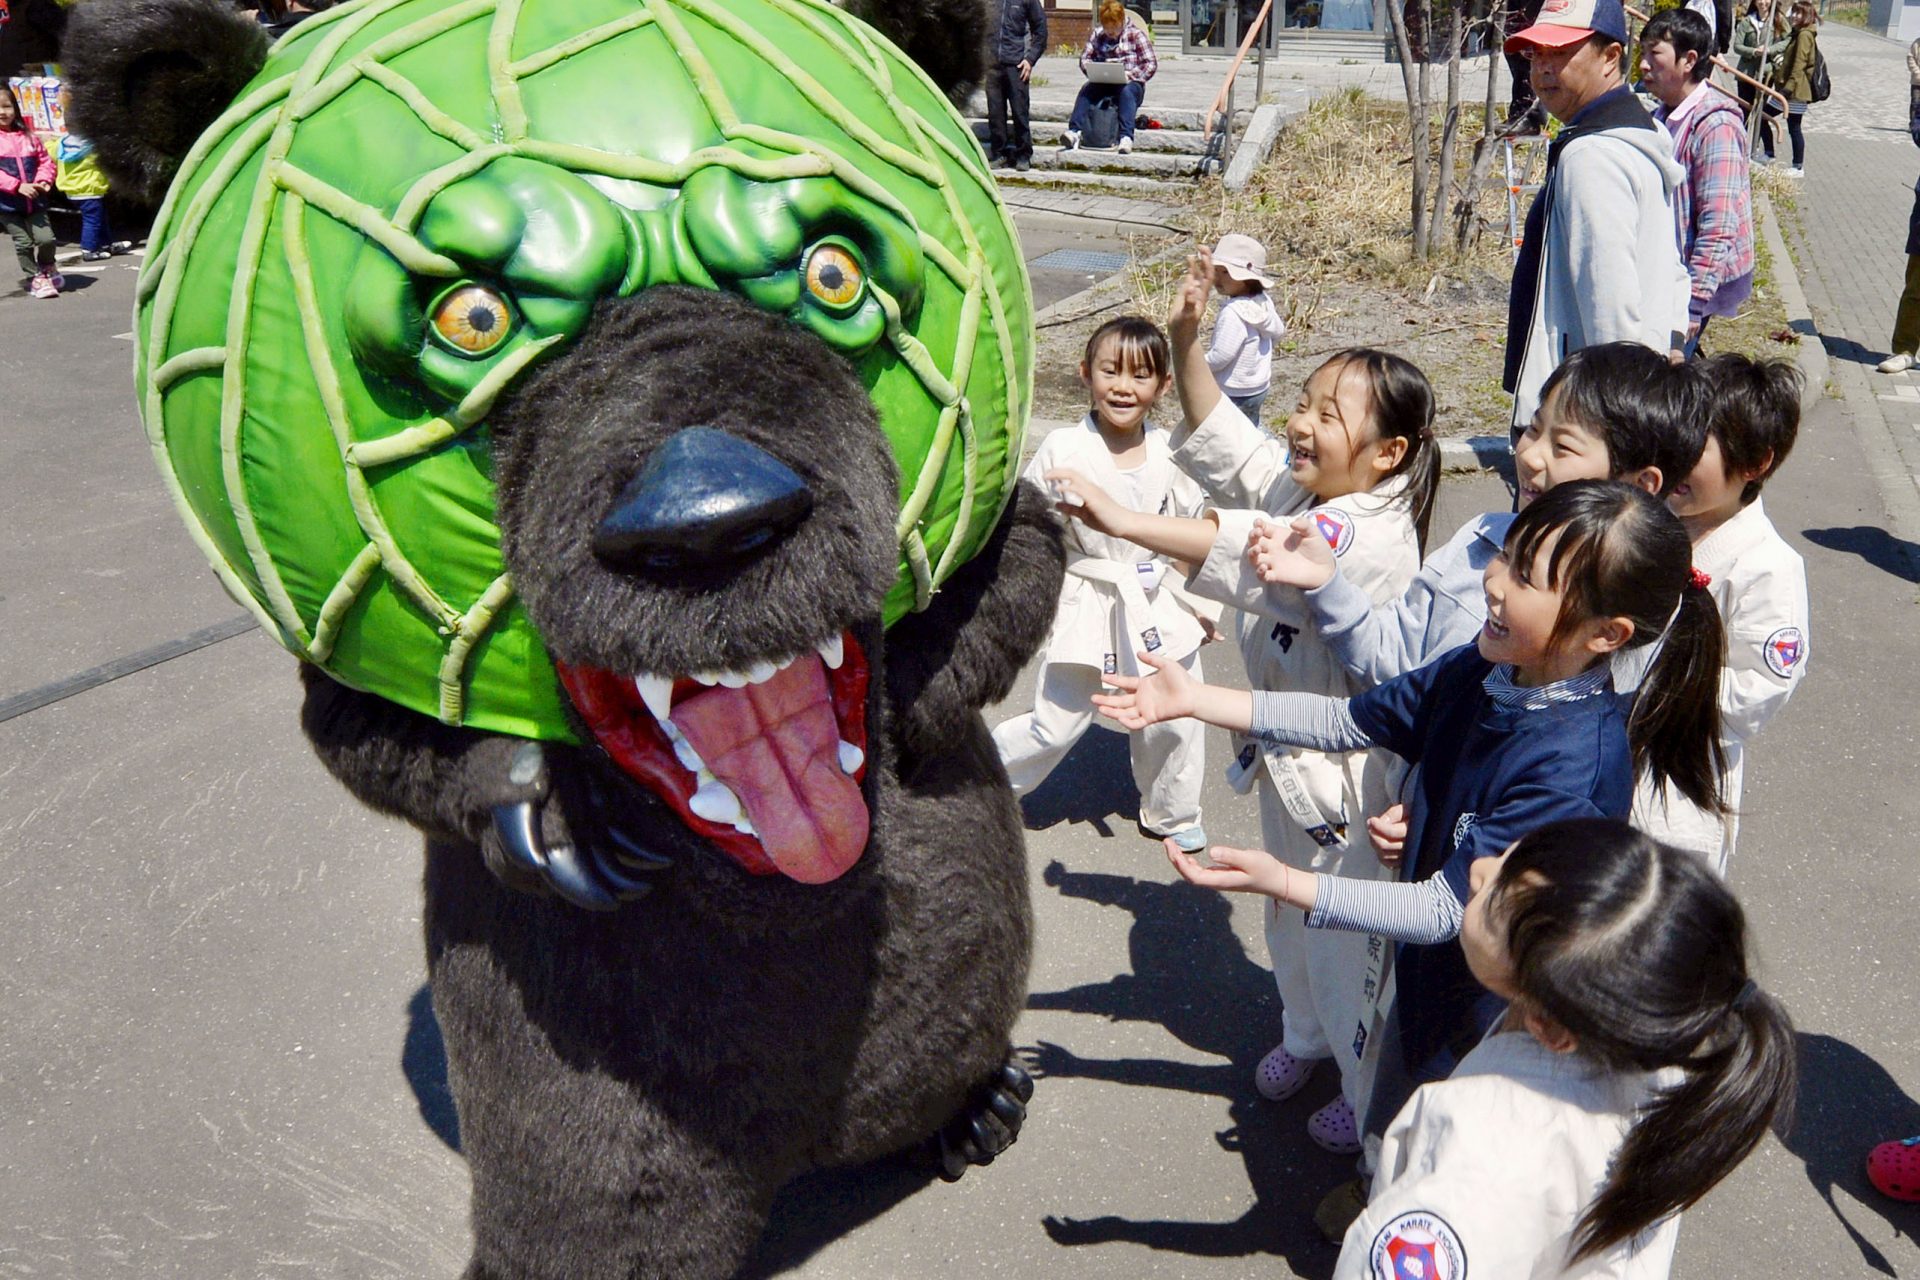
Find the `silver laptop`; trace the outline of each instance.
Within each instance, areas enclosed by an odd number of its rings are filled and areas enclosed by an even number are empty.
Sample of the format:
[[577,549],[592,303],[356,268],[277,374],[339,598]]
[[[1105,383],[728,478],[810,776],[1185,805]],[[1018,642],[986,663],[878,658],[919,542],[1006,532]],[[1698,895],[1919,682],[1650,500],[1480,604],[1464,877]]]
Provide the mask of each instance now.
[[1128,78],[1127,69],[1123,62],[1116,60],[1088,62],[1085,67],[1085,74],[1090,83],[1115,85],[1127,83]]

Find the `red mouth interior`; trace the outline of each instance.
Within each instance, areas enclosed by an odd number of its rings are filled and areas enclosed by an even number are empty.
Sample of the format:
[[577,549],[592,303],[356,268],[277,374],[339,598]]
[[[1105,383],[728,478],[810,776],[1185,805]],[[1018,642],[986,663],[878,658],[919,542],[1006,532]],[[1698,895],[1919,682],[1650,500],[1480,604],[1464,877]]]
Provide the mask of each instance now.
[[[753,833],[697,815],[691,807],[699,780],[640,696],[632,677],[601,669],[555,663],[564,686],[599,742],[625,771],[667,801],[689,828],[725,851],[749,872],[764,875],[780,873],[804,883],[827,883],[846,873],[864,852],[871,820],[861,787],[866,771],[865,706],[869,675],[865,654],[850,634],[842,635],[844,659],[833,669],[810,650],[761,683],[732,688],[681,677],[674,682],[669,720],[714,778],[736,796]],[[851,775],[841,767],[841,742],[857,747],[862,760]]]

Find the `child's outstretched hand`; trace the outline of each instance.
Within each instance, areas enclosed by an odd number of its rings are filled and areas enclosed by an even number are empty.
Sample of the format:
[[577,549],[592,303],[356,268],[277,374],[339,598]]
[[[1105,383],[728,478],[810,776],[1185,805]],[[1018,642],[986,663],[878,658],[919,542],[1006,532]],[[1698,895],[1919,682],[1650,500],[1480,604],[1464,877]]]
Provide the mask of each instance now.
[[1397,802],[1378,815],[1368,817],[1366,824],[1370,840],[1374,846],[1378,860],[1385,866],[1398,867],[1403,862],[1405,845],[1410,826],[1406,805]]
[[1249,561],[1263,582],[1309,590],[1323,586],[1334,576],[1336,565],[1334,553],[1306,516],[1301,516],[1284,529],[1261,521],[1257,521],[1249,538],[1247,553]]
[[1287,867],[1264,850],[1244,849],[1213,845],[1208,852],[1213,866],[1205,866],[1169,838],[1163,842],[1166,853],[1175,870],[1189,883],[1222,891],[1260,893],[1283,901],[1288,885]]
[[1201,685],[1179,662],[1162,658],[1146,651],[1137,655],[1142,663],[1153,668],[1155,674],[1143,678],[1116,674],[1102,676],[1104,682],[1122,691],[1116,694],[1094,694],[1092,701],[1101,714],[1118,722],[1129,730],[1138,730],[1156,723],[1192,715],[1194,711],[1194,693]]
[[1186,273],[1176,286],[1168,320],[1169,337],[1175,350],[1182,350],[1197,341],[1199,331],[1212,291],[1212,264],[1210,250],[1203,248],[1188,257]]
[[1117,537],[1126,537],[1124,526],[1129,511],[1096,484],[1080,473],[1070,468],[1056,468],[1045,473],[1044,478],[1051,488],[1056,510],[1068,518],[1080,521],[1095,531]]

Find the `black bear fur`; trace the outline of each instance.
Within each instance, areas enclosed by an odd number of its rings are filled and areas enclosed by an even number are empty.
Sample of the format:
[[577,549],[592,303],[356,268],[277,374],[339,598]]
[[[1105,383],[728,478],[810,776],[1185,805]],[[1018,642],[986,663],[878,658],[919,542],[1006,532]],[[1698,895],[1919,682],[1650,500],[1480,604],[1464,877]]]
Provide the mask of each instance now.
[[[426,930],[431,983],[474,1186],[472,1280],[496,1277],[726,1277],[750,1254],[778,1186],[808,1168],[867,1160],[912,1146],[939,1130],[1000,1067],[1024,993],[1031,932],[1021,823],[977,709],[1003,694],[1044,637],[1065,562],[1057,521],[1036,489],[1022,484],[989,545],[935,596],[932,607],[881,631],[877,605],[892,577],[896,471],[866,392],[845,363],[815,338],[726,294],[663,287],[601,306],[581,342],[510,393],[490,419],[504,551],[530,614],[558,659],[633,671],[733,667],[849,627],[870,653],[869,849],[849,873],[826,887],[749,875],[705,845],[594,746],[547,748],[551,779],[543,812],[549,841],[591,839],[609,821],[675,863],[648,896],[604,914],[512,890],[487,867],[505,867],[489,817],[494,805],[530,794],[506,778],[514,741],[439,724],[306,670],[305,728],[327,767],[365,801],[427,831]],[[661,440],[686,425],[716,426],[760,446],[800,473],[817,495],[813,514],[778,547],[731,575],[618,572],[594,558],[589,537],[601,514]]]
[[256,19],[227,0],[90,0],[74,7],[63,43],[63,72],[68,92],[68,120],[74,132],[94,142],[97,161],[118,195],[156,205],[193,142],[231,103],[264,63],[271,42]]

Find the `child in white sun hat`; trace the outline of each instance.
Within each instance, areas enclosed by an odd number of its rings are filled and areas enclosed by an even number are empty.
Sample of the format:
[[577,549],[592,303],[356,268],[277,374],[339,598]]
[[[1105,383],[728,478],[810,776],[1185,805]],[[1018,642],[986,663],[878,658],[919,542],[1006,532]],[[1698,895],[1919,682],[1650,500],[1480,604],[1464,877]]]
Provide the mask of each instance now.
[[1265,247],[1251,237],[1235,233],[1224,235],[1212,251],[1214,288],[1222,298],[1206,360],[1224,394],[1252,423],[1260,424],[1262,407],[1270,389],[1273,344],[1285,331],[1285,325],[1267,292],[1277,283],[1267,272]]

